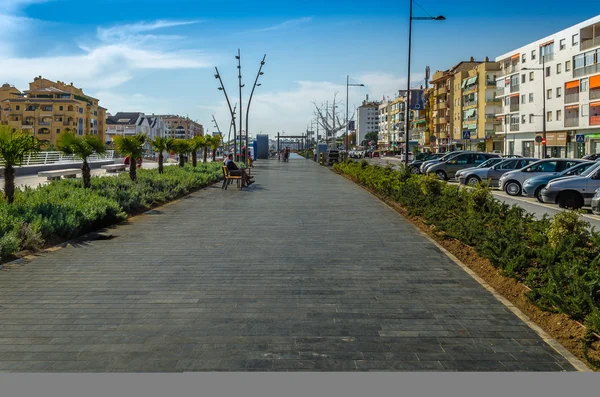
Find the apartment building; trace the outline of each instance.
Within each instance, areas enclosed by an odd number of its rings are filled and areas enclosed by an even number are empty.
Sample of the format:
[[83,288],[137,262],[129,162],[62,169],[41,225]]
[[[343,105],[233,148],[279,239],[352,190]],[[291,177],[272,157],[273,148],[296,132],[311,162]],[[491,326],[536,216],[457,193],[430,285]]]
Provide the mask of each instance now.
[[367,95],[367,99],[363,101],[361,106],[357,108],[356,115],[357,115],[356,138],[356,142],[360,144],[368,133],[379,132],[379,119],[378,115],[380,102],[373,101],[369,101]]
[[501,126],[501,122],[495,116],[502,111],[501,102],[496,97],[496,80],[500,72],[500,64],[496,62],[490,62],[488,57],[485,61],[467,70],[459,70],[455,72],[452,87],[454,101],[452,105],[452,115],[453,123],[451,147],[459,149],[491,151],[496,150],[503,151],[504,145],[503,135],[496,136],[495,132]]
[[390,116],[391,110],[391,102],[388,100],[383,100],[378,107],[378,112],[379,132],[377,146],[380,149],[388,149],[390,146],[391,138],[390,134],[391,126]]
[[405,93],[401,92],[398,92],[395,98],[391,101],[390,106],[389,119],[390,117],[389,144],[388,148],[392,150],[400,150],[400,142],[403,138],[405,129],[406,97]]
[[455,121],[453,116],[454,112],[454,99],[455,90],[453,89],[456,78],[460,78],[460,72],[467,71],[482,63],[471,58],[469,61],[463,61],[444,71],[436,71],[433,75],[431,81],[433,88],[432,96],[433,100],[432,116],[433,128],[432,132],[433,142],[432,149],[438,152],[445,152],[451,148]]
[[29,85],[29,90],[22,92],[7,83],[0,88],[0,122],[29,133],[41,140],[49,144],[55,145],[57,139],[62,132],[70,131],[80,135],[93,134],[105,139],[105,129],[106,109],[99,105],[99,100],[83,93],[82,89],[75,87],[73,83],[67,84],[60,81],[55,82],[38,76]]
[[106,121],[106,135],[107,139],[112,141],[115,135],[125,136],[130,135],[134,135],[141,133],[149,135],[150,131],[150,120],[146,117],[144,113],[138,112],[119,112],[114,115],[108,115]]
[[506,152],[529,156],[543,156],[542,150],[543,142],[536,142],[543,137],[545,128],[547,155],[554,157],[579,157],[589,153],[600,153],[600,15],[509,52],[496,58],[501,65],[502,71],[497,80],[497,94],[503,105],[502,112],[496,115],[503,119],[503,124],[496,133],[506,135]]
[[189,139],[195,136],[204,135],[204,129],[202,125],[190,119],[191,118],[177,115],[158,115],[157,117],[161,118],[165,124],[165,135],[174,138]]

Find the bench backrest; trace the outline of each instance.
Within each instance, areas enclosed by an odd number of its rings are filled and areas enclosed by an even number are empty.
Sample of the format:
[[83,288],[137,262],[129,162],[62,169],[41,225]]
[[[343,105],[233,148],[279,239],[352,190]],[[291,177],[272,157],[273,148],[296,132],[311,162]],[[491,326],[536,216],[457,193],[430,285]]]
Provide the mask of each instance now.
[[223,165],[222,168],[224,176],[228,176],[228,169],[226,165]]

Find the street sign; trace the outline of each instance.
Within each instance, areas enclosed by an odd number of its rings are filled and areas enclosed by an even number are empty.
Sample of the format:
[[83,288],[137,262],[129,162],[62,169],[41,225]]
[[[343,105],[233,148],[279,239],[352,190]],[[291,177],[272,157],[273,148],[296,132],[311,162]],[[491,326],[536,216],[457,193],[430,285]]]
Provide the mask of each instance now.
[[470,136],[470,131],[468,130],[464,130],[462,136],[464,141],[465,140],[469,140],[471,139]]
[[545,139],[547,138],[542,138],[542,142],[540,142],[544,145],[546,145],[547,140]]
[[541,143],[543,138],[541,137],[543,136],[537,135],[535,138],[535,142],[540,143]]
[[583,143],[585,142],[585,138],[583,134],[576,134],[576,142],[579,143]]

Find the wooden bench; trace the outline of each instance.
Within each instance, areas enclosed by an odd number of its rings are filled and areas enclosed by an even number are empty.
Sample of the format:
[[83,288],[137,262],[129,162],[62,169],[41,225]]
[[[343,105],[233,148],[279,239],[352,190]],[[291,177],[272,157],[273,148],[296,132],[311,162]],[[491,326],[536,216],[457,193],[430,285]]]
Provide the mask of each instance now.
[[76,178],[77,174],[83,172],[79,169],[63,169],[65,170],[60,170],[44,171],[38,172],[38,177],[47,177],[48,180],[58,180],[62,177],[67,178]]
[[126,170],[128,166],[125,164],[112,164],[108,165],[104,165],[100,168],[106,170],[107,173],[115,173],[120,171],[124,171]]
[[222,186],[222,190],[223,189],[227,190],[228,185],[234,180],[238,181],[237,182],[238,187],[241,191],[242,185],[241,181],[242,177],[240,176],[234,176],[230,175],[227,166],[223,165],[222,168],[224,177],[224,181]]

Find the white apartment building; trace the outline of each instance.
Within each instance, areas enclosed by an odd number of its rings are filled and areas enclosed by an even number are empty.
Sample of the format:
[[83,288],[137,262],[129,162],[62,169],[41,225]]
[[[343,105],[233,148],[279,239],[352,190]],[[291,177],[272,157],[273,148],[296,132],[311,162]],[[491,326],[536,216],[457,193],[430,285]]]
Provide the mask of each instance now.
[[379,118],[378,114],[379,102],[369,102],[368,99],[363,102],[361,106],[357,108],[357,115],[356,138],[357,145],[360,145],[365,138],[365,135],[372,132],[379,133]]
[[390,118],[391,108],[391,103],[389,100],[381,103],[378,108],[379,135],[378,136],[378,148],[383,149],[387,148],[391,139],[390,134],[390,128],[391,122]]
[[586,154],[600,153],[600,15],[500,56],[495,59],[501,63],[502,70],[497,81],[496,95],[503,103],[502,112],[496,115],[504,121],[496,130],[496,134],[505,136],[505,152],[527,156],[542,156],[542,143],[536,142],[536,136],[543,137],[544,119],[546,123],[546,138],[547,154],[553,157],[581,157]]

